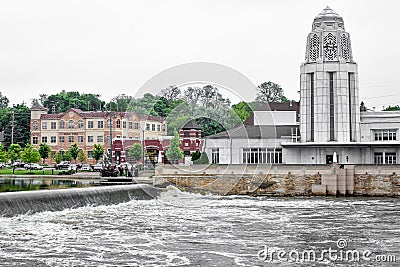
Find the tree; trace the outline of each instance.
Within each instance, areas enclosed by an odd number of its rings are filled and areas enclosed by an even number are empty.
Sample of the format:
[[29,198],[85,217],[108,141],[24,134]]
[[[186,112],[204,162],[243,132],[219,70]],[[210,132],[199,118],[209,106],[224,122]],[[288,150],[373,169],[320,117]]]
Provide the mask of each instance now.
[[193,161],[193,164],[209,164],[209,160],[207,154],[204,152],[203,151],[200,155],[200,156],[197,160]]
[[360,112],[366,112],[367,110],[367,109],[363,101],[362,101],[360,105]]
[[5,96],[4,97],[0,91],[0,109],[4,109],[8,107],[9,103],[9,99]]
[[79,161],[82,163],[86,161],[87,157],[85,152],[81,149],[80,149],[77,156]]
[[7,160],[7,153],[4,149],[4,145],[2,144],[0,144],[0,162],[6,162]]
[[257,94],[256,101],[267,103],[274,102],[288,102],[288,98],[284,97],[284,92],[280,85],[274,83],[269,81],[270,82],[265,82],[259,85],[257,88],[258,93]]
[[60,152],[56,152],[55,157],[54,155],[54,159],[57,165],[58,164],[63,160],[63,157]]
[[76,160],[78,156],[78,154],[80,150],[77,144],[75,143],[72,145],[71,145],[68,151],[71,156],[72,160],[73,158],[76,164]]
[[[12,144],[10,143],[18,144],[21,146],[23,146],[30,141],[30,109],[24,104],[15,105],[11,108],[0,109],[0,129],[4,129],[4,140],[3,145],[7,148]],[[14,130],[12,133],[12,126],[14,126]],[[12,122],[14,117],[14,124]]]
[[66,151],[62,156],[63,160],[66,161],[71,161],[72,157],[69,151]]
[[80,109],[84,111],[97,110],[101,110],[105,103],[99,99],[100,95],[96,94],[81,94],[75,91],[67,92],[63,90],[59,93],[50,96],[40,95],[40,98],[44,107],[48,108],[51,112],[54,108],[55,113],[64,112],[71,108],[76,108]]
[[233,111],[237,114],[242,121],[244,121],[248,118],[253,114],[253,110],[247,102],[242,101],[238,103],[233,105],[232,106]]
[[94,144],[92,151],[93,158],[97,161],[96,162],[102,158],[104,154],[104,148],[99,144]]
[[45,143],[41,143],[39,147],[39,151],[38,149],[41,158],[43,159],[43,165],[45,161],[45,158],[46,160],[49,156],[50,150],[51,152],[50,146]]
[[30,163],[36,163],[40,161],[40,157],[41,157],[39,152],[33,145],[27,144],[23,151],[21,153],[21,159],[23,162]]
[[175,100],[179,99],[180,93],[181,95],[181,90],[177,87],[173,85],[174,86],[169,86],[169,87],[164,89],[160,91],[159,96],[164,98],[168,100]]
[[166,153],[167,159],[171,162],[175,162],[175,163],[183,158],[184,154],[180,146],[179,136],[177,131],[175,131],[174,136],[171,140],[170,142],[170,146]]
[[11,144],[8,149],[8,159],[11,161],[12,165],[16,160],[20,158],[20,156],[21,150],[22,150],[20,145],[18,144]]
[[143,151],[142,146],[140,143],[135,143],[131,148],[130,147],[128,151],[129,157],[130,155],[135,163],[137,163],[141,158],[142,160],[143,155]]
[[398,105],[394,106],[390,106],[390,105],[384,109],[382,110],[385,111],[400,111],[400,106]]

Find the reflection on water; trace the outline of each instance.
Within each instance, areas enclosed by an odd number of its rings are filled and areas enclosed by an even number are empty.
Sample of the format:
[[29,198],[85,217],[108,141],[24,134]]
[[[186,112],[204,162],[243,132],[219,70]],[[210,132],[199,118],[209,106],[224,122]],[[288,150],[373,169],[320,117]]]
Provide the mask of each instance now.
[[91,186],[98,185],[98,181],[86,180],[75,180],[69,179],[65,180],[55,179],[41,179],[11,178],[5,179],[0,177],[0,192],[24,191],[33,190],[51,189],[62,188],[80,187],[87,186]]

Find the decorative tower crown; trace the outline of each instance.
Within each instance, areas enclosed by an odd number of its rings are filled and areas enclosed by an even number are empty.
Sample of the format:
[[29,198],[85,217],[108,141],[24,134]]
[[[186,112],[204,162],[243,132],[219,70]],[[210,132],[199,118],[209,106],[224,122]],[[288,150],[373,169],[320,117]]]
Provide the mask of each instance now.
[[340,16],[330,8],[326,7],[321,13],[314,18],[312,27],[312,31],[308,36],[305,63],[316,62],[338,61],[345,62],[353,62],[349,33],[345,32],[343,18]]

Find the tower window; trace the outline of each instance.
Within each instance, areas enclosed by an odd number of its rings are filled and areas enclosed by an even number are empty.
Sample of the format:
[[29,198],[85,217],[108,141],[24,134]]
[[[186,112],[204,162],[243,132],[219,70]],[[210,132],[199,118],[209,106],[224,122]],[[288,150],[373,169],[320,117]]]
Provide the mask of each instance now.
[[330,141],[334,141],[335,139],[335,129],[334,125],[335,121],[334,113],[335,109],[334,104],[335,106],[334,99],[334,73],[332,72],[328,72],[329,80],[329,101],[330,105],[329,114],[329,121],[330,137]]

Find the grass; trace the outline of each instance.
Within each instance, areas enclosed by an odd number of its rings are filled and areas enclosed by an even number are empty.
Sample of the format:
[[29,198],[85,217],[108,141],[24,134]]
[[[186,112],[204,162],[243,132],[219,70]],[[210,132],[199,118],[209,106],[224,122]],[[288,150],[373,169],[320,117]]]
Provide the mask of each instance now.
[[[16,175],[52,175],[52,171],[50,170],[15,170],[14,173]],[[13,170],[11,169],[1,169],[0,171],[0,175],[11,175],[13,174]],[[61,171],[55,170],[53,172],[54,175],[58,175]]]

